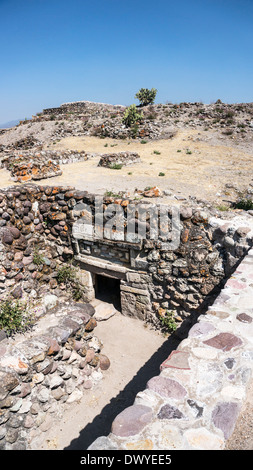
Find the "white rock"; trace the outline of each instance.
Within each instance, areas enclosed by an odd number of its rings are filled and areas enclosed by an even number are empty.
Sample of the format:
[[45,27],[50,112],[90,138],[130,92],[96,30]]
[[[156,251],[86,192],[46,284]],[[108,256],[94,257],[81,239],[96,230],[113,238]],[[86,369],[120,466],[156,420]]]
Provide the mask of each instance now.
[[52,294],[49,294],[45,296],[43,302],[44,306],[47,311],[52,309],[56,307],[58,303],[58,298],[57,296]]
[[79,390],[74,390],[71,394],[66,401],[66,403],[72,403],[81,399],[83,395],[83,393]]

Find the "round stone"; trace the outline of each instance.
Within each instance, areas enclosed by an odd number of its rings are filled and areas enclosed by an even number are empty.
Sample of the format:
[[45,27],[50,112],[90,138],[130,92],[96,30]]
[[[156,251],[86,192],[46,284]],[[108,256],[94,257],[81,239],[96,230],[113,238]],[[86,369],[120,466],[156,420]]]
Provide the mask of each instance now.
[[99,359],[100,357],[100,369],[103,370],[107,370],[110,366],[110,362],[109,358],[105,355],[100,354]]

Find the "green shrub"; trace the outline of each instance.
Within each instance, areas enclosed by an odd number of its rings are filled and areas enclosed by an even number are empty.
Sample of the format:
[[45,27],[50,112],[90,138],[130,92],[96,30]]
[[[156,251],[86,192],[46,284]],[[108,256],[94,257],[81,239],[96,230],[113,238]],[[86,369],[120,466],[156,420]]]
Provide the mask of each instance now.
[[3,329],[9,336],[17,332],[23,332],[27,330],[34,322],[34,315],[30,312],[26,303],[9,298],[8,299],[2,300],[0,304],[0,329]]
[[38,266],[43,265],[45,261],[43,255],[42,255],[39,253],[37,248],[36,248],[33,255],[33,263]]
[[139,131],[139,127],[137,123],[135,124],[131,127],[131,136],[134,140],[138,135]]
[[83,286],[81,286],[78,280],[77,276],[77,272],[75,268],[71,264],[67,264],[67,265],[62,266],[58,269],[57,276],[57,281],[61,284],[65,284],[66,288],[70,288],[74,300],[80,300],[83,296],[84,291]]
[[221,205],[223,204],[219,205],[218,204],[217,209],[220,211],[228,211],[229,209],[230,208],[226,205]]
[[58,269],[57,275],[57,279],[59,283],[65,283],[65,284],[74,280],[75,278],[75,270],[72,265],[64,265]]
[[173,311],[166,310],[165,314],[161,315],[160,316],[160,320],[163,327],[171,333],[175,331],[177,329],[177,325],[174,318],[174,314]]
[[250,199],[245,198],[241,198],[235,205],[236,208],[238,209],[242,209],[246,211],[251,210],[253,210],[253,201]]
[[117,170],[122,168],[124,166],[121,164],[113,163],[115,164],[112,164],[108,167],[111,169],[117,169]]
[[142,88],[136,93],[135,98],[139,100],[141,105],[144,106],[151,104],[153,104],[157,93],[157,90],[154,88],[150,89],[144,88]]
[[135,125],[135,124],[143,119],[143,115],[139,113],[138,112],[135,104],[131,105],[126,109],[122,121],[127,127],[131,127]]

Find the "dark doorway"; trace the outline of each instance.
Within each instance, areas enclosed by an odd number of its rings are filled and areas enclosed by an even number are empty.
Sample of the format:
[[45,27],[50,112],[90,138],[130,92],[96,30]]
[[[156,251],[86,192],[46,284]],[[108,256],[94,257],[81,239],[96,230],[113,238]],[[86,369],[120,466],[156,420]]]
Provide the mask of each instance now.
[[121,310],[120,293],[120,279],[117,279],[97,274],[96,276],[95,283],[95,297],[100,300],[110,303],[112,303],[117,310]]

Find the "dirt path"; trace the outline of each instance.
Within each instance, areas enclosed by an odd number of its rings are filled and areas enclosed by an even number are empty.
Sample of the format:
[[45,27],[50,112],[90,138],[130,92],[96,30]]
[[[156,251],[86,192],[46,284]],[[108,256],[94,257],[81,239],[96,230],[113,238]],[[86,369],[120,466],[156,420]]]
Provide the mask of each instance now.
[[104,377],[94,390],[86,390],[81,401],[68,407],[61,420],[55,424],[51,430],[44,433],[33,443],[33,449],[50,450],[84,450],[99,436],[109,434],[112,422],[115,416],[121,411],[132,404],[138,391],[144,390],[148,379],[159,373],[159,367],[162,362],[176,346],[175,342],[147,326],[141,321],[128,317],[124,317],[118,311],[114,316],[105,321],[98,322],[95,333],[104,344],[103,351],[110,359],[111,365],[109,369],[103,372]]

